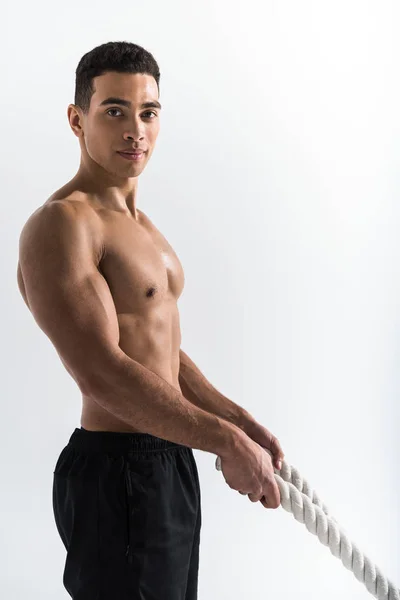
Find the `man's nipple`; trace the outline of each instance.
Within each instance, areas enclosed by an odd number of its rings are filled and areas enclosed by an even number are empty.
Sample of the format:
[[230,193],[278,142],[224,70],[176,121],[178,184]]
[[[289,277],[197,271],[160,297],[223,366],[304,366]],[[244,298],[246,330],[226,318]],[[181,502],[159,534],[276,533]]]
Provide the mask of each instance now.
[[152,287],[148,289],[146,293],[146,297],[153,297],[156,291],[156,288],[154,287]]

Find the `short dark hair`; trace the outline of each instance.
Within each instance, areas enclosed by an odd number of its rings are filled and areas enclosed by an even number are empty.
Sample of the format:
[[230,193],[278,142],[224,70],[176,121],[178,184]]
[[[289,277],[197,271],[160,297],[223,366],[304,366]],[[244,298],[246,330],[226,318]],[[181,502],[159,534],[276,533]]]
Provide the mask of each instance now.
[[75,93],[74,104],[80,107],[84,114],[88,114],[90,105],[91,98],[94,92],[93,83],[93,78],[111,71],[123,73],[142,74],[147,74],[153,76],[156,81],[159,90],[160,73],[158,65],[152,54],[139,45],[124,41],[109,42],[96,47],[84,55],[83,55],[78,64],[76,71]]

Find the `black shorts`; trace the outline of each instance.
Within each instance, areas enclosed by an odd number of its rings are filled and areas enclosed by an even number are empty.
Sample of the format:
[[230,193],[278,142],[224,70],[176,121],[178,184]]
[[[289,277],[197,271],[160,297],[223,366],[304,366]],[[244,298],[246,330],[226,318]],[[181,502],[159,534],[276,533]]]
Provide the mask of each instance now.
[[55,466],[53,485],[53,509],[58,532],[67,551],[63,580],[64,586],[74,600],[196,600],[198,583],[201,506],[199,478],[195,459],[191,448],[144,433],[95,432],[76,428],[60,455]]

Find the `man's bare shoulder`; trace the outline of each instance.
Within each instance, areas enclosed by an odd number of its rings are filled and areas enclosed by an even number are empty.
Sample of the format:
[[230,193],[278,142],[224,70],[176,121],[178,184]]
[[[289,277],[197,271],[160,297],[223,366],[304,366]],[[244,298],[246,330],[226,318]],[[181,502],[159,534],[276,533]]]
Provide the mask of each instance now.
[[95,211],[91,208],[90,204],[73,194],[69,196],[61,197],[63,196],[53,194],[28,217],[21,231],[20,238],[28,232],[32,226],[34,227],[35,222],[45,222],[56,212],[66,210],[75,217],[79,222],[80,227],[89,227],[93,244],[94,256],[97,260],[97,265],[100,260],[103,252],[103,237],[101,223]]
[[69,206],[79,212],[80,215],[87,215],[88,218],[94,215],[94,211],[90,209],[90,205],[86,198],[81,193],[77,192],[62,194],[63,187],[62,189],[55,192],[43,202],[43,204],[38,207],[30,214],[25,223],[26,224],[35,218],[40,218],[42,214],[45,216],[48,207],[61,205],[67,207]]
[[159,231],[155,225],[149,217],[143,211],[138,209],[138,213],[140,218],[140,222],[145,226],[146,226],[150,229],[159,233]]
[[51,195],[43,204],[41,208],[53,205],[54,204],[60,204],[65,206],[69,206],[82,214],[90,215],[94,215],[94,212],[88,199],[87,195],[77,190],[70,192],[62,188]]

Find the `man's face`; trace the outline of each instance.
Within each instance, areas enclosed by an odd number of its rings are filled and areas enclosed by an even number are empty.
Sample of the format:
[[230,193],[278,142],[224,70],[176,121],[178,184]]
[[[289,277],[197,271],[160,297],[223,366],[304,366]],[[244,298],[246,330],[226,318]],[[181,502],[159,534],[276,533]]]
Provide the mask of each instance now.
[[[85,161],[90,159],[99,165],[108,172],[122,178],[139,176],[144,169],[153,151],[160,127],[160,107],[142,107],[142,103],[158,102],[158,88],[155,80],[151,75],[109,72],[94,78],[93,83],[95,90],[91,98],[89,113],[81,122],[83,133],[79,139]],[[146,150],[140,160],[128,160],[120,155],[117,151],[132,150],[137,148]],[[129,102],[131,106],[123,106],[114,101],[108,104],[101,104],[109,98],[119,98]]]

